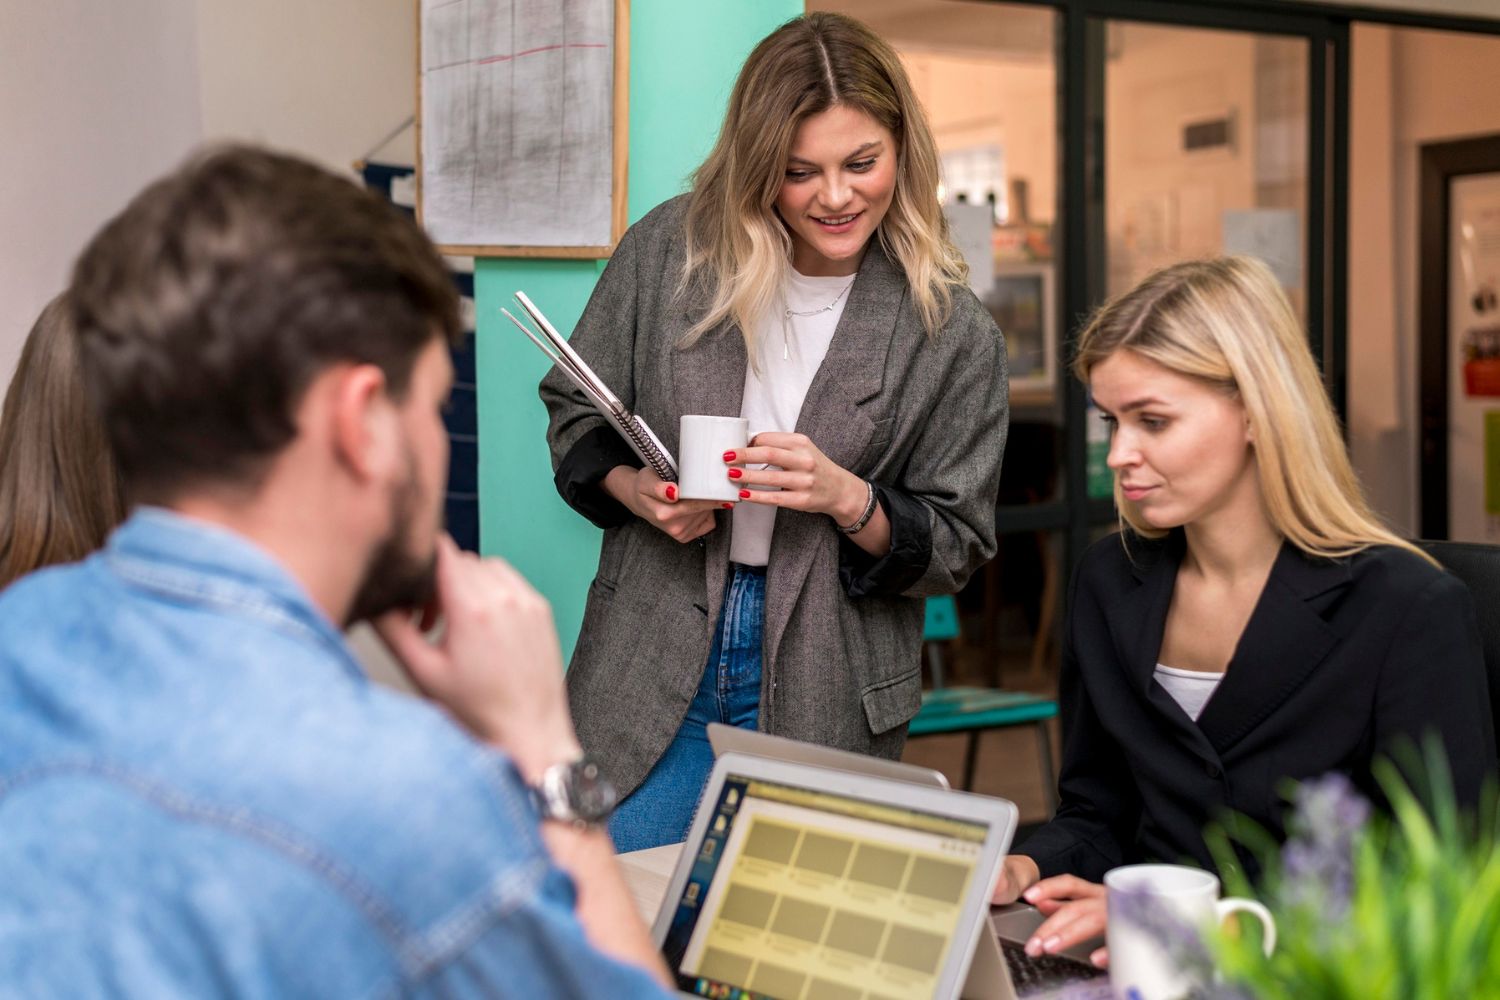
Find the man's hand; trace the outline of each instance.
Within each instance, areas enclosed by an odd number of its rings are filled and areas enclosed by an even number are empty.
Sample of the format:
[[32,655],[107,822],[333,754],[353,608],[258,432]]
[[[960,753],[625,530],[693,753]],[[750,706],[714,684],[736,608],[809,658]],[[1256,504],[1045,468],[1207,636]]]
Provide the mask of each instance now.
[[[499,558],[484,559],[462,552],[445,533],[438,541],[436,604],[447,626],[435,643],[424,636],[408,612],[389,612],[374,623],[377,632],[399,658],[419,690],[444,707],[477,736],[508,754],[527,783],[535,784],[548,766],[579,757],[580,749],[567,709],[560,651],[549,604],[515,570]],[[665,987],[672,981],[624,883],[607,834],[601,829],[577,829],[568,824],[543,822],[540,834],[555,864],[572,878],[578,893],[576,911],[588,940],[603,953],[644,969]]]
[[550,606],[511,566],[497,558],[484,559],[461,551],[445,533],[438,541],[436,576],[436,605],[447,626],[435,643],[421,633],[409,612],[395,611],[382,616],[372,624],[421,692],[444,707],[477,737],[507,752],[527,781],[535,781],[547,766],[576,757],[581,752],[569,717],[563,684],[561,655]]
[[715,527],[714,510],[733,507],[730,503],[708,500],[682,500],[677,484],[665,483],[649,468],[636,469],[621,465],[611,470],[601,484],[604,490],[638,516],[678,542],[685,543],[705,535]]

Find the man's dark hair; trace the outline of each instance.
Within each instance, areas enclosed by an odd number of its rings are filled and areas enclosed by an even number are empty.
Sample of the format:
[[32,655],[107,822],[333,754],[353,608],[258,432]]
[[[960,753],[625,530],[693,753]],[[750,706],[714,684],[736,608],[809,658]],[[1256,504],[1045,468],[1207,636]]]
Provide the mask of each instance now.
[[402,398],[418,355],[434,339],[460,336],[458,298],[440,257],[414,221],[388,202],[310,162],[249,147],[223,147],[203,153],[141,193],[88,244],[75,267],[72,300],[86,380],[97,402],[133,499],[168,500],[184,488],[209,483],[254,484],[270,458],[295,437],[294,410],[317,373],[340,361],[379,365],[393,397]]

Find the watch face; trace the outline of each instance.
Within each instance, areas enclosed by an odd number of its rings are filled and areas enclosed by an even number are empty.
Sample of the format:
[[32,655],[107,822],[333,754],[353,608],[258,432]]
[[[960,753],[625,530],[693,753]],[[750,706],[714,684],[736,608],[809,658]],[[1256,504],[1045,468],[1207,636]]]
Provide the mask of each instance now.
[[618,792],[592,760],[588,758],[557,764],[545,770],[539,783],[532,788],[533,799],[542,817],[576,824],[589,825],[602,823],[612,812],[618,801]]
[[572,769],[571,803],[576,814],[582,819],[594,821],[607,817],[616,805],[618,796],[614,787],[603,775],[596,764],[591,761],[583,761]]

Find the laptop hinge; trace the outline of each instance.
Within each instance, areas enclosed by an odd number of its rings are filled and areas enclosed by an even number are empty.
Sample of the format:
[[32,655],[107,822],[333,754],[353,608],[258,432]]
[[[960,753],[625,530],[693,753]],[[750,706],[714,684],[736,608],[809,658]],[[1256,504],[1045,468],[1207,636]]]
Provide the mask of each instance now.
[[968,972],[961,994],[962,1000],[1014,1000],[1014,993],[1005,970],[1004,961],[994,926],[987,913],[981,924]]

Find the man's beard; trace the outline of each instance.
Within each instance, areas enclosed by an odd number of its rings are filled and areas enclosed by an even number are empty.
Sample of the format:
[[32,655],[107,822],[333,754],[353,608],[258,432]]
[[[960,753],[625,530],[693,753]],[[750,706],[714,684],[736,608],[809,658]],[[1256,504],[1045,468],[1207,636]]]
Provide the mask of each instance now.
[[415,455],[408,446],[406,457],[407,474],[404,482],[393,491],[391,499],[391,530],[375,549],[346,619],[345,627],[375,618],[388,611],[401,608],[418,609],[430,602],[435,586],[436,551],[422,558],[408,552],[420,493],[420,486]]

